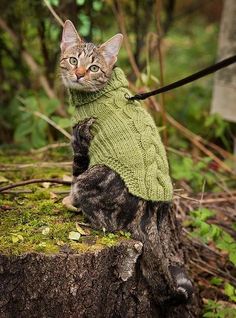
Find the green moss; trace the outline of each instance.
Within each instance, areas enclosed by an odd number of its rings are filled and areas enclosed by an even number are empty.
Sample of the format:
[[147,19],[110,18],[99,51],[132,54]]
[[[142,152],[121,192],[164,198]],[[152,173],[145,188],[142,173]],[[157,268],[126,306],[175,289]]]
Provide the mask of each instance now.
[[[41,184],[33,184],[19,188],[20,190],[27,189],[32,191],[32,193],[6,194],[0,194],[0,253],[17,255],[28,252],[58,253],[65,246],[77,253],[98,250],[108,246],[113,246],[126,237],[125,232],[114,234],[91,230],[91,234],[87,236],[83,236],[77,241],[73,241],[68,238],[71,231],[76,231],[76,222],[85,222],[83,215],[69,211],[62,205],[61,201],[66,194],[52,196],[52,192],[69,190],[69,186],[59,185],[54,185],[44,189]],[[30,167],[19,170],[7,171],[0,172],[3,176],[12,182],[16,182],[33,178],[48,178],[57,177],[62,178],[65,174],[69,175],[70,168],[34,168]],[[31,163],[38,159],[33,156],[26,155],[18,156],[6,156],[0,159],[2,163]]]

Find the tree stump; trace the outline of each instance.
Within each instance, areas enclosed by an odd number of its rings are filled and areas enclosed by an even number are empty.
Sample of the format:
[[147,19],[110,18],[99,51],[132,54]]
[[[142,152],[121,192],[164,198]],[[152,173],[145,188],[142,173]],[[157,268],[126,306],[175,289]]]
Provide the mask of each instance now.
[[106,247],[98,251],[73,254],[69,249],[57,254],[27,253],[18,256],[12,255],[0,255],[0,318],[26,318],[43,317],[48,318],[99,317],[103,318],[114,317],[158,317],[162,318],[167,317],[199,317],[199,307],[196,301],[191,305],[183,305],[176,307],[161,308],[154,304],[149,293],[148,288],[139,270],[138,263],[142,248],[142,243],[131,240],[124,240],[112,247]]

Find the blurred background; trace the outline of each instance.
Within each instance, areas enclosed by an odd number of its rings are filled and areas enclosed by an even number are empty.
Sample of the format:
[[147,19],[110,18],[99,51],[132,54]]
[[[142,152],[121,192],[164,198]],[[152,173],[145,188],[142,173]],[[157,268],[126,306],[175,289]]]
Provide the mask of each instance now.
[[[32,178],[61,178],[69,181],[72,155],[69,144],[73,109],[68,105],[67,93],[62,84],[58,67],[63,20],[70,19],[75,25],[79,33],[85,40],[100,44],[118,32],[124,34],[124,43],[119,55],[117,65],[123,69],[130,82],[130,87],[133,93],[148,91],[180,79],[210,65],[223,58],[236,54],[236,0],[149,0],[143,1],[131,0],[0,0],[0,184],[8,184]],[[236,132],[235,84],[236,80],[235,66],[231,66],[214,75],[210,75],[192,83],[169,92],[146,100],[144,105],[154,118],[162,136],[168,155],[175,191],[175,202],[179,218],[184,226],[185,244],[191,257],[189,262],[191,273],[201,293],[203,309],[203,317],[236,317],[236,287],[235,273],[236,257],[235,168],[234,143]],[[50,183],[13,192],[2,192],[5,199],[0,201],[5,212],[9,207],[13,210],[26,202],[32,203],[34,192],[37,201],[48,190],[48,204],[60,206],[58,196],[68,193],[68,187],[63,191],[52,190]],[[23,233],[25,229],[19,229],[19,233]],[[16,219],[20,217],[17,211]]]
[[[60,142],[68,142],[71,123],[70,117],[73,111],[68,105],[67,94],[62,84],[58,67],[59,50],[63,21],[70,19],[76,25],[80,35],[87,41],[101,43],[118,32],[124,33],[124,44],[119,55],[118,64],[129,78],[131,89],[134,93],[147,91],[177,80],[216,62],[219,57],[219,34],[223,5],[222,0],[195,0],[189,1],[167,0],[128,1],[96,0],[55,0],[41,1],[1,0],[0,7],[0,139],[1,149],[26,150],[39,149],[48,145]],[[145,102],[145,106],[150,110],[160,129],[166,146],[192,155],[187,158],[172,151],[169,156],[174,178],[181,179],[183,176],[191,181],[191,187],[198,191],[202,184],[202,169],[206,170],[206,185],[213,187],[215,183],[208,168],[230,172],[235,167],[230,155],[233,151],[235,124],[216,113],[211,112],[214,79],[213,74],[188,85],[169,92],[162,96],[158,96]],[[196,174],[185,175],[190,165]],[[200,166],[192,164],[201,155]],[[229,7],[235,6],[232,0],[227,0]]]

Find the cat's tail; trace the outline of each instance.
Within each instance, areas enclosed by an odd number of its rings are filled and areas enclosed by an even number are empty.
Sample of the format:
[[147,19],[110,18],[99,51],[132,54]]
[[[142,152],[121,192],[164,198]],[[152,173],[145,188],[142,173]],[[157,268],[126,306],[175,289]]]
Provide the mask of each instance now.
[[143,244],[143,252],[141,258],[141,266],[142,272],[151,290],[152,295],[156,302],[161,303],[179,304],[188,302],[191,298],[193,291],[193,287],[191,282],[187,276],[184,269],[184,263],[183,254],[180,245],[179,228],[177,224],[175,215],[172,206],[169,202],[148,202],[142,201],[139,208],[135,219],[132,223],[130,229],[135,239],[140,240]]

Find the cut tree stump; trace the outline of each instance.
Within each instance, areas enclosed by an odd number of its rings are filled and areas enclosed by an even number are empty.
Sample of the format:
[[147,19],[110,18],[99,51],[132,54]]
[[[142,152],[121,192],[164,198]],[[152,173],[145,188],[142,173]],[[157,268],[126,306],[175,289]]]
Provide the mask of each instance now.
[[176,307],[168,306],[161,308],[153,303],[146,284],[141,275],[138,264],[142,246],[140,242],[129,240],[124,240],[112,247],[106,247],[98,251],[75,254],[65,248],[63,252],[56,254],[28,253],[17,256],[13,255],[0,255],[0,318],[55,318],[99,317],[103,318],[114,317],[146,317],[175,318],[199,317],[199,306],[196,296],[191,305],[183,305]]

